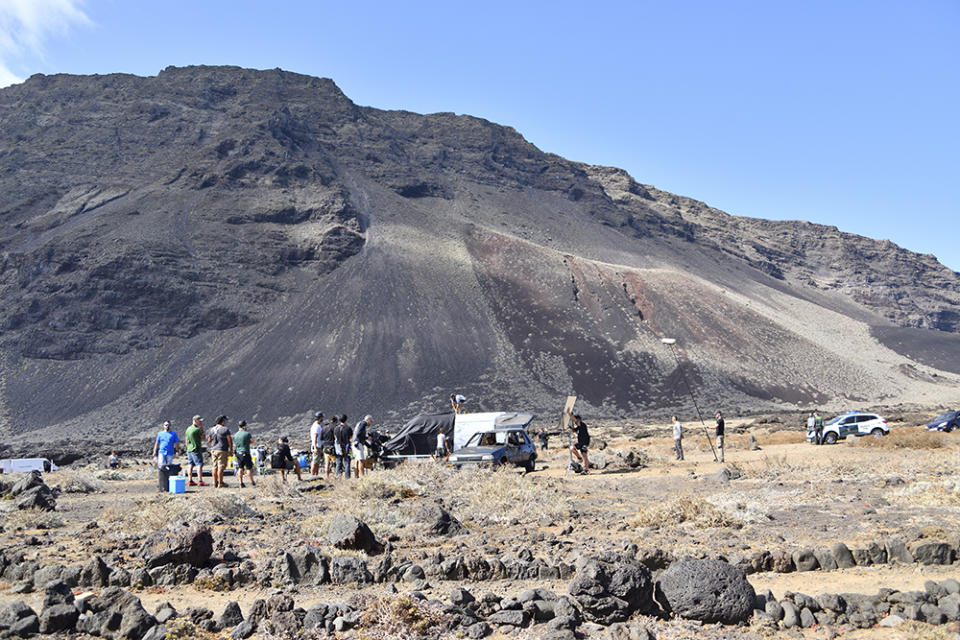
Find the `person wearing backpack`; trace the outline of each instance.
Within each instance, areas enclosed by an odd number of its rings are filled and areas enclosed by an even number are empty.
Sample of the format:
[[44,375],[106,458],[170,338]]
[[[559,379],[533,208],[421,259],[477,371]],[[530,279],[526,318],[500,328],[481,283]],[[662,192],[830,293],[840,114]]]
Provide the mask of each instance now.
[[338,476],[342,474],[348,479],[350,478],[350,444],[352,437],[352,431],[347,422],[347,415],[343,413],[340,417],[340,423],[336,428],[334,433],[335,437],[335,447],[336,465],[335,472]]
[[335,470],[336,465],[335,442],[335,432],[339,423],[337,417],[333,416],[322,428],[319,437],[319,446],[323,456],[324,464],[324,479],[329,481],[331,470]]
[[365,472],[365,466],[368,455],[366,443],[367,437],[367,428],[372,425],[372,415],[366,415],[355,427],[352,434],[352,450],[354,455],[355,471],[356,478],[363,477]]
[[281,435],[278,441],[277,447],[271,458],[271,467],[276,470],[280,471],[282,482],[287,483],[286,476],[287,471],[294,470],[296,473],[298,481],[302,481],[300,466],[297,460],[293,457],[288,442],[288,437],[285,435]]

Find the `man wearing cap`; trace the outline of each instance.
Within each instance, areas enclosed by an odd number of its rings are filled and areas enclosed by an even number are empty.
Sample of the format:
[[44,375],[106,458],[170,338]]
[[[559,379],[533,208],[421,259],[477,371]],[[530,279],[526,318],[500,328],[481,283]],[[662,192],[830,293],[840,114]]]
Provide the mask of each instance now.
[[352,435],[353,439],[352,447],[355,464],[355,473],[356,477],[363,477],[365,470],[365,462],[368,456],[368,450],[366,445],[367,437],[367,429],[372,423],[372,415],[366,415],[355,427]]
[[158,469],[167,465],[172,464],[174,456],[177,450],[177,445],[180,441],[178,435],[172,429],[171,423],[168,421],[163,422],[163,428],[158,434],[155,443],[153,454],[156,457]]
[[[187,454],[188,458],[188,486],[207,486],[203,479],[203,471],[202,442],[204,438],[203,419],[200,415],[194,415],[191,426],[187,428],[185,433]],[[198,481],[194,482],[193,477],[193,473],[195,466],[198,470]]]
[[229,429],[227,426],[228,417],[224,415],[217,417],[216,424],[208,436],[213,464],[213,473],[214,487],[219,488],[228,486],[223,481],[224,472],[226,468],[229,456],[233,453],[234,446],[232,437]]
[[320,444],[320,436],[323,425],[324,414],[318,411],[314,415],[315,419],[310,428],[311,458],[311,463],[310,472],[312,476],[318,476],[319,470],[320,458],[322,454]]

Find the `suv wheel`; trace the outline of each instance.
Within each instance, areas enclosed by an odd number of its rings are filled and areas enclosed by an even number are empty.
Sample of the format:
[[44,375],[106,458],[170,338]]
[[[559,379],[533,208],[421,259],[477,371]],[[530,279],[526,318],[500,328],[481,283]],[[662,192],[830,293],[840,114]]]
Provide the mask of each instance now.
[[824,441],[828,444],[835,444],[838,439],[836,432],[828,432],[824,437]]
[[882,428],[876,427],[870,432],[872,436],[876,437],[880,437],[881,436],[886,435]]
[[531,456],[524,465],[525,470],[528,472],[533,472],[535,469],[535,457]]

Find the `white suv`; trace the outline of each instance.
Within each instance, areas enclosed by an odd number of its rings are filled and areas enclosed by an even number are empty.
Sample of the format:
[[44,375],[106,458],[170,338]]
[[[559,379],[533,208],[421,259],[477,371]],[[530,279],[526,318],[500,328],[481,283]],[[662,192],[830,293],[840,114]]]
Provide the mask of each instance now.
[[886,419],[878,415],[853,411],[843,415],[833,418],[824,425],[823,436],[823,441],[828,444],[832,444],[851,435],[856,436],[872,435],[877,436],[887,435],[889,431]]

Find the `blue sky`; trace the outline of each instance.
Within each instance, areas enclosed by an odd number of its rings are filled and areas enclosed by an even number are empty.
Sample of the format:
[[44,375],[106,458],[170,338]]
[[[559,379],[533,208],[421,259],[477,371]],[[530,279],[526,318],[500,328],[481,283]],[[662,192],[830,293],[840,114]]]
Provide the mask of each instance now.
[[0,0],[0,86],[37,73],[132,73],[152,76],[167,65],[220,64],[283,69],[332,78],[358,104],[423,112],[449,111],[471,114],[513,127],[542,149],[578,161],[622,167],[641,182],[698,199],[735,215],[810,220],[936,255],[945,265],[960,272],[960,4],[957,0],[789,2],[752,1],[596,2],[313,2],[65,0]]

